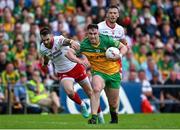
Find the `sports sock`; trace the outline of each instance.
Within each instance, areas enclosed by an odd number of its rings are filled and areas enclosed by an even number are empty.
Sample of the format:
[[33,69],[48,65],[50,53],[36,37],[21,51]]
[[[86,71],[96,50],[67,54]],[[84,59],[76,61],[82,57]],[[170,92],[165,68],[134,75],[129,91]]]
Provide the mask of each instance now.
[[111,117],[111,121],[114,122],[118,122],[118,113],[116,112],[110,111]]
[[119,123],[118,122],[118,113],[114,110],[116,109],[110,108],[111,120],[113,122]]
[[100,113],[101,111],[101,107],[99,105],[97,113]]
[[78,94],[75,92],[75,94],[71,97],[70,98],[76,103],[80,105],[81,105],[82,102]]

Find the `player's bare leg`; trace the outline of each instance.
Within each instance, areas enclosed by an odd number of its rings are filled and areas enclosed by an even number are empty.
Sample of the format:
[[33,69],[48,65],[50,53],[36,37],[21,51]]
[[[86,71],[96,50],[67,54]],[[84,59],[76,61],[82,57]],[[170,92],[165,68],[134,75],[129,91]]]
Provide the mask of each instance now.
[[63,86],[65,91],[69,98],[79,105],[81,106],[82,114],[84,118],[88,118],[89,116],[89,115],[87,111],[86,104],[81,100],[79,96],[74,90],[73,85],[74,81],[69,78],[66,78],[62,80],[61,83]]
[[118,114],[119,100],[120,99],[119,96],[119,89],[115,89],[106,87],[105,90],[108,100],[110,109],[111,119],[110,123],[118,123]]
[[79,83],[82,87],[87,95],[90,99],[90,104],[92,110],[92,106],[95,106],[92,104],[96,101],[93,93],[93,89],[92,88],[89,80],[87,76],[86,78],[79,82]]
[[100,76],[96,75],[94,77],[93,75],[92,82],[94,95],[96,100],[95,101],[94,103],[93,101],[92,111],[91,109],[92,117],[88,122],[90,124],[96,124],[97,122],[97,112],[99,107],[100,101],[100,94],[103,89],[105,85],[104,81]]

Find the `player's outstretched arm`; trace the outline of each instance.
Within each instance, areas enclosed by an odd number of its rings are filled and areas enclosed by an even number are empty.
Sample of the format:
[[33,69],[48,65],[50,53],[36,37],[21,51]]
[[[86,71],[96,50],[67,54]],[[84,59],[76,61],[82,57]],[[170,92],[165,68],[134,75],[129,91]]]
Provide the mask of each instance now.
[[76,50],[79,50],[79,43],[71,39],[69,39],[65,38],[63,44],[65,46],[69,46],[70,44],[70,47]]
[[68,48],[68,51],[65,55],[68,59],[74,62],[82,64],[82,60],[76,56],[76,51],[74,49],[70,48],[69,50]]

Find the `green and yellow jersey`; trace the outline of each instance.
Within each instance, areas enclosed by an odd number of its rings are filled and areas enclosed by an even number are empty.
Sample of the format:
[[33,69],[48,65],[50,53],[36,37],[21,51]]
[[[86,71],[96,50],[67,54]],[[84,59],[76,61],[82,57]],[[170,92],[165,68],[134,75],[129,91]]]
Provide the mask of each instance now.
[[120,42],[118,41],[113,40],[111,37],[104,35],[100,34],[100,44],[97,46],[93,46],[87,38],[82,41],[80,45],[80,53],[85,55],[88,59],[91,65],[92,71],[97,71],[110,75],[114,74],[118,72],[119,72],[119,63],[116,61],[112,61],[107,59],[105,55],[107,48],[111,47],[115,47],[119,48]]

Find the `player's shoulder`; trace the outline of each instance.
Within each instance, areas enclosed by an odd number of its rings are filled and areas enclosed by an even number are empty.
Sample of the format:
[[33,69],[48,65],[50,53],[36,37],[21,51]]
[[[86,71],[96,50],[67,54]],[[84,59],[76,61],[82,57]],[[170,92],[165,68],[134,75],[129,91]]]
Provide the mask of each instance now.
[[56,36],[52,37],[54,38],[54,42],[57,43],[55,44],[63,42],[64,38],[64,36],[60,35],[61,36]]
[[85,38],[84,39],[84,40],[80,42],[81,47],[82,46],[87,46],[85,45],[89,44],[89,41],[87,37]]
[[99,23],[98,22],[98,27],[102,27],[106,25],[106,23],[107,22],[103,21]]
[[124,30],[123,26],[120,25],[116,23],[116,28],[122,30]]

